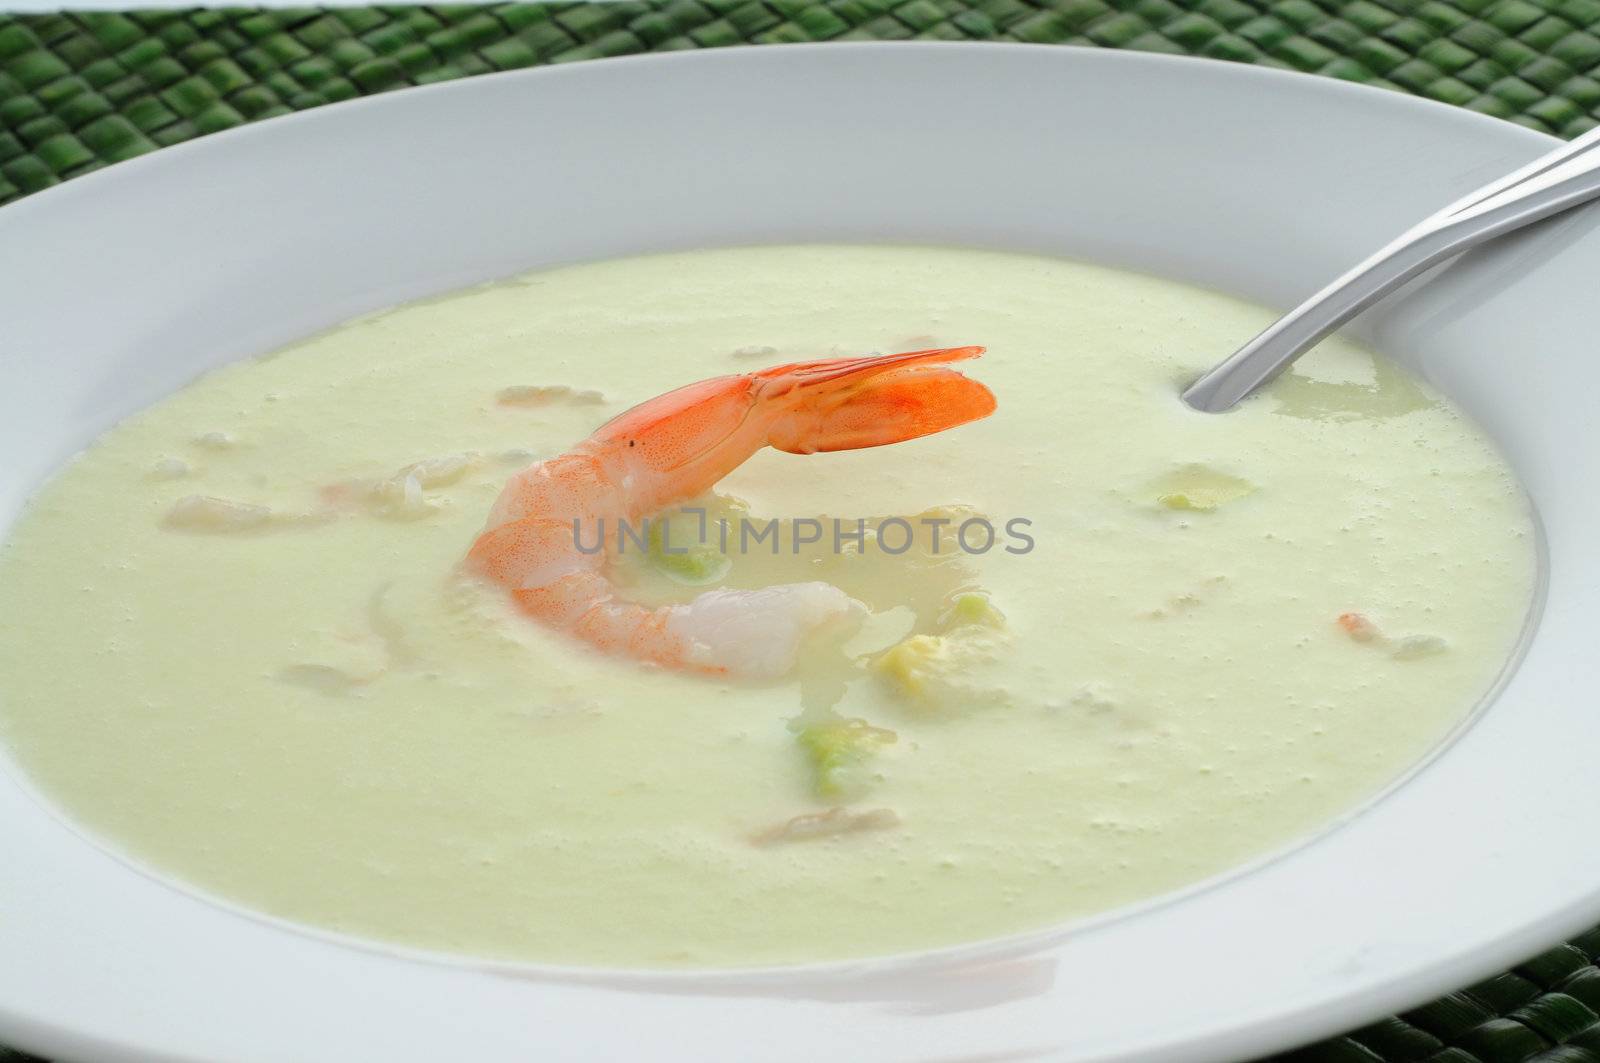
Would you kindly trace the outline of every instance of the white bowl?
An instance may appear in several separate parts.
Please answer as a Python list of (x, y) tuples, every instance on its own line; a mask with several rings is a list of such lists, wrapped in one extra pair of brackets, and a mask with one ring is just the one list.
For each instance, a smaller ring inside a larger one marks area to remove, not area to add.
[[(1292, 301), (1421, 215), (1553, 143), (1513, 125), (1378, 90), (1260, 69), (1134, 54), (996, 45), (848, 45), (736, 50), (601, 62), (482, 78), (329, 107), (162, 151), (0, 209), (0, 519), (9, 520), (41, 478), (102, 429), (210, 368), (385, 304), (543, 265), (665, 249), (785, 240), (942, 242), (1047, 252), (1142, 268), (1280, 305)], [(241, 915), (147, 876), (76, 833), (31, 796), (14, 765), (0, 785), (0, 1040), (65, 1057), (229, 1059), (722, 1059), (1239, 1058), (1328, 1034), (1486, 975), (1600, 919), (1593, 649), (1600, 593), (1593, 399), (1600, 389), (1591, 310), (1600, 254), (1596, 214), (1578, 214), (1455, 264), (1357, 330), (1418, 370), (1484, 422), (1514, 462), (1542, 515), (1548, 540), (1549, 600), (1528, 654), (1493, 706), (1445, 752), (1362, 814), (1278, 858), (1120, 918), (995, 946), (868, 963), (737, 974), (584, 975), (530, 967), (517, 974), (366, 949)]]

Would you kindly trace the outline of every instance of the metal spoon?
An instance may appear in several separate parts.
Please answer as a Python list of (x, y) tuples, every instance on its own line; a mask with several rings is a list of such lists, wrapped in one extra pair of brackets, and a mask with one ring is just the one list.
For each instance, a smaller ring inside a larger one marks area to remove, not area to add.
[(1471, 193), (1424, 220), (1294, 308), (1222, 362), (1198, 378), (1181, 395), (1197, 411), (1222, 413), (1277, 375), (1301, 355), (1354, 316), (1427, 269), (1467, 249), (1589, 201), (1600, 193), (1600, 134), (1599, 127)]

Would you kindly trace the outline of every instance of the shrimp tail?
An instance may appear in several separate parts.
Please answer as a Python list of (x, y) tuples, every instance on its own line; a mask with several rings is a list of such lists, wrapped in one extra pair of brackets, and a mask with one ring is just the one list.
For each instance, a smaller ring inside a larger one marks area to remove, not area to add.
[(880, 357), (838, 359), (776, 367), (761, 373), (764, 394), (779, 393), (787, 397), (788, 412), (773, 423), (766, 442), (784, 452), (804, 454), (883, 446), (932, 434), (986, 417), (996, 409), (996, 400), (988, 388), (943, 364), (976, 357), (984, 352), (981, 346), (920, 351)]

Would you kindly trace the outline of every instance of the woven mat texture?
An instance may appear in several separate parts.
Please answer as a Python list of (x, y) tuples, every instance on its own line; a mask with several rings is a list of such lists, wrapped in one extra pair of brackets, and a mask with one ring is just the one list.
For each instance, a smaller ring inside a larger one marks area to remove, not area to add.
[[(0, 16), (0, 204), (113, 162), (247, 122), (376, 92), (501, 70), (643, 52), (733, 45), (859, 39), (997, 40), (1088, 45), (1191, 54), (1318, 73), (1423, 95), (1568, 137), (1600, 124), (1600, 0), (747, 0), (625, 0), (619, 3), (284, 10), (225, 10)], [(1280, 1058), (1305, 1063), (1600, 1063), (1600, 933), (1600, 928), (1495, 978), (1399, 1016)], [(26, 1059), (0, 1048), (0, 1063)]]
[(0, 204), (111, 162), (249, 121), (366, 94), (497, 70), (651, 51), (756, 43), (917, 38), (1067, 43), (1183, 53), (1304, 70), (1413, 92), (1571, 137), (1600, 122), (1600, 0), (820, 0), (649, 0), (642, 2), (273, 11), (221, 10), (0, 17)]

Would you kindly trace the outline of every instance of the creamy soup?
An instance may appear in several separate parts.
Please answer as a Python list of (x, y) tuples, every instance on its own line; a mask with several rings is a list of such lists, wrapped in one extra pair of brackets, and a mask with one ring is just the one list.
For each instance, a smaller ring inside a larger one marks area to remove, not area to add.
[[(614, 261), (533, 274), (371, 316), (205, 378), (107, 433), (37, 494), (0, 555), (0, 731), (20, 770), (76, 820), (130, 856), (216, 897), (319, 928), (435, 950), (528, 961), (649, 967), (789, 963), (910, 951), (1049, 927), (1172, 891), (1304, 837), (1392, 783), (1474, 709), (1505, 665), (1527, 617), (1537, 565), (1530, 510), (1506, 465), (1480, 431), (1423, 383), (1346, 341), (1332, 340), (1257, 397), (1223, 417), (1190, 412), (1178, 387), (1268, 321), (1267, 311), (1177, 283), (1051, 258), (951, 249), (811, 246), (712, 251)], [(516, 611), (502, 589), (464, 576), (459, 566), (509, 475), (563, 452), (627, 407), (687, 382), (788, 361), (959, 344), (988, 347), (960, 370), (992, 388), (999, 406), (987, 419), (890, 447), (803, 456), (762, 449), (701, 499), (613, 557), (611, 577), (641, 602), (685, 601), (707, 589), (824, 580), (863, 606), (807, 638), (791, 671), (765, 681), (680, 672), (605, 655)]]

